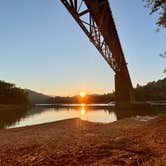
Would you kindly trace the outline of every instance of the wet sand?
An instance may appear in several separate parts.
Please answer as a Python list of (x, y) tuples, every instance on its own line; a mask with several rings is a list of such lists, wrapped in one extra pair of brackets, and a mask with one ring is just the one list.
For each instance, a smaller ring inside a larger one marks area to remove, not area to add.
[(79, 165), (88, 166), (110, 166), (117, 165), (121, 166), (125, 165), (136, 166), (166, 166), (166, 116), (163, 115), (148, 121), (142, 121), (132, 118), (120, 120), (116, 122), (107, 124), (89, 122), (78, 119), (71, 119), (50, 123), (11, 129), (6, 129), (0, 130), (0, 165), (3, 166), (54, 166), (64, 166), (62, 165), (71, 166), (69, 165), (75, 166)]

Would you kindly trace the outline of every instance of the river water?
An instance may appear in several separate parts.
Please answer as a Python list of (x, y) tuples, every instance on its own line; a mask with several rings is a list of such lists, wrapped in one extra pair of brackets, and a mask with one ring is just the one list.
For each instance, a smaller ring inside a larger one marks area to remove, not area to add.
[(0, 111), (0, 128), (11, 128), (25, 126), (33, 125), (38, 124), (50, 122), (61, 120), (78, 117), (84, 120), (87, 120), (93, 122), (100, 122), (104, 123), (113, 122), (123, 118), (132, 117), (140, 119), (145, 119), (157, 116), (159, 114), (166, 113), (166, 106), (164, 107), (157, 106), (151, 110), (136, 110), (138, 111), (132, 110), (116, 110), (112, 107), (110, 107), (103, 105), (85, 105), (81, 104), (83, 105), (71, 105), (69, 106), (65, 105), (61, 106), (49, 105), (39, 105), (34, 107), (27, 110), (4, 111)]

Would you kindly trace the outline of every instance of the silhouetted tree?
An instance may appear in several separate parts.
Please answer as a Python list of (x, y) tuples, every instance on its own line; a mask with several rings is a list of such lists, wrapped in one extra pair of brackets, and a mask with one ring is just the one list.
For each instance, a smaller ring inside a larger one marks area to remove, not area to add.
[(160, 80), (155, 82), (156, 81), (151, 82), (144, 86), (142, 86), (138, 85), (135, 89), (135, 95), (136, 99), (140, 101), (153, 100), (166, 100), (166, 78), (162, 79), (164, 80)]
[(145, 8), (146, 7), (150, 9), (150, 14), (157, 13), (158, 15), (157, 25), (161, 27), (162, 27), (166, 28), (166, 0), (144, 0), (142, 1), (146, 2)]
[[(150, 14), (157, 13), (158, 17), (158, 19), (156, 23), (158, 26), (159, 27), (166, 28), (166, 0), (143, 0), (145, 3), (145, 7), (149, 8), (150, 10)], [(161, 57), (165, 57), (166, 59), (166, 50), (165, 52), (160, 54)], [(166, 69), (165, 68), (164, 73), (166, 73)], [(159, 28), (156, 30), (159, 31)]]
[(0, 104), (28, 104), (29, 102), (28, 98), (28, 94), (22, 89), (17, 87), (13, 84), (2, 81), (0, 81)]

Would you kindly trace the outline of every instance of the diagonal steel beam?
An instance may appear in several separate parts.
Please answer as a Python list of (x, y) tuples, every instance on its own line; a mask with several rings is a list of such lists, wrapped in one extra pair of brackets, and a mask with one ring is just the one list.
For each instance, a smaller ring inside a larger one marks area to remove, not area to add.
[[(103, 57), (112, 69), (116, 72), (116, 70), (118, 70), (116, 62), (112, 55), (112, 54), (108, 46), (105, 41), (103, 36), (100, 31), (100, 30), (96, 24), (96, 23), (90, 13), (90, 11), (87, 7), (84, 1), (80, 1), (80, 5), (78, 11), (74, 6), (78, 5), (78, 1), (77, 0), (77, 5), (76, 3), (75, 5), (76, 1), (74, 2), (70, 0), (61, 0), (61, 1), (70, 13), (74, 18), (79, 25), (87, 36)], [(83, 11), (80, 11), (81, 7), (83, 7)], [(102, 4), (101, 4), (99, 5), (104, 5)], [(94, 7), (97, 8), (97, 6)], [(85, 17), (86, 19), (83, 18)]]

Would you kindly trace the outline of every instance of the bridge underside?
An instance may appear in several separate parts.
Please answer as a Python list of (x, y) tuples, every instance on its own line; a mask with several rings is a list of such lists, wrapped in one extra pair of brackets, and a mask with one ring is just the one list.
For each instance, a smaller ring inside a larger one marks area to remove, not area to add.
[(112, 13), (109, 5), (108, 0), (61, 0), (61, 1), (76, 21), (90, 40), (94, 45), (115, 73), (115, 84), (116, 102), (119, 103), (125, 103), (132, 102), (134, 99), (133, 93), (133, 89), (130, 77), (127, 66), (122, 49), (116, 28), (112, 15)]

